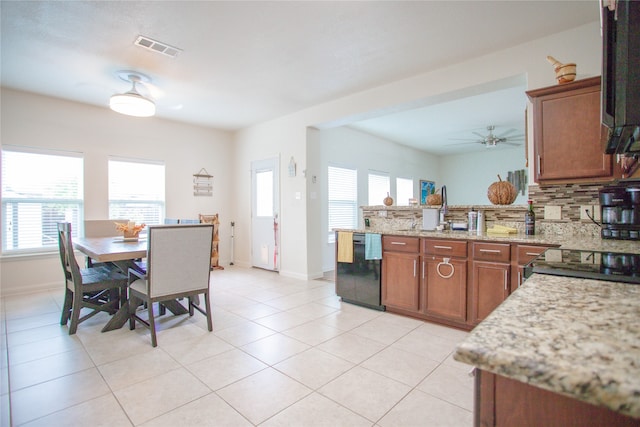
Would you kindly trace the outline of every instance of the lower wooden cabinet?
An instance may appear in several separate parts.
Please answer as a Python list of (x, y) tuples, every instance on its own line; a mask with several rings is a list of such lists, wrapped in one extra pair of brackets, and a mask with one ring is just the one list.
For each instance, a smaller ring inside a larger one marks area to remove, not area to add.
[(510, 265), (503, 263), (494, 263), (474, 260), (471, 265), (473, 265), (471, 290), (472, 294), (472, 302), (470, 323), (477, 324), (483, 320), (501, 303), (509, 296), (510, 272)]
[(424, 297), (424, 313), (445, 318), (454, 321), (466, 322), (467, 305), (467, 260), (463, 259), (433, 256), (425, 255), (423, 260), (424, 276), (422, 286)]
[(483, 320), (522, 283), (522, 270), (524, 265), (548, 248), (542, 246), (480, 241), (453, 240), (384, 235), (382, 242), (383, 248), (382, 271), (382, 302), (388, 311), (416, 317), (464, 329), (470, 329)]
[(485, 371), (475, 369), (475, 394), (474, 425), (485, 427), (538, 426), (553, 427), (600, 427), (605, 426), (640, 427), (640, 420), (625, 416), (606, 408), (597, 406), (511, 379)]
[(383, 256), (382, 265), (382, 303), (388, 309), (395, 308), (412, 311), (418, 311), (420, 307), (420, 285), (418, 273), (419, 263), (419, 254), (395, 252), (385, 252)]
[(420, 289), (419, 270), (420, 266), (419, 245), (419, 238), (414, 237), (384, 235), (382, 241), (383, 256), (382, 261), (382, 274), (381, 290), (382, 304), (386, 306), (389, 311), (396, 309), (411, 312), (418, 312), (420, 308)]

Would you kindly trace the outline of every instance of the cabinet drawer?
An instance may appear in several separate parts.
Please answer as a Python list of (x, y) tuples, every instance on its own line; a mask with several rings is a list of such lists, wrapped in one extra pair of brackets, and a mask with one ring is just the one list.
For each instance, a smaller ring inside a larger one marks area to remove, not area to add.
[(383, 235), (382, 244), (383, 251), (408, 252), (419, 253), (419, 238), (415, 237), (408, 237), (388, 235)]
[(474, 260), (479, 260), (510, 263), (510, 244), (490, 243), (473, 243), (473, 256)]
[(450, 257), (467, 257), (467, 242), (465, 241), (442, 240), (430, 239), (422, 239), (422, 252), (434, 255)]
[(526, 265), (532, 260), (540, 254), (544, 252), (549, 247), (542, 246), (518, 245), (517, 250), (517, 259), (518, 265)]

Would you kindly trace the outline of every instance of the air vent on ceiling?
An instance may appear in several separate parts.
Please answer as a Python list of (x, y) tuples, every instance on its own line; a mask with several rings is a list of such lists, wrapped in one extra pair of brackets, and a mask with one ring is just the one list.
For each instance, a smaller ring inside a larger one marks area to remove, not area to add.
[(180, 49), (144, 36), (138, 36), (134, 44), (143, 48), (174, 58), (183, 50)]

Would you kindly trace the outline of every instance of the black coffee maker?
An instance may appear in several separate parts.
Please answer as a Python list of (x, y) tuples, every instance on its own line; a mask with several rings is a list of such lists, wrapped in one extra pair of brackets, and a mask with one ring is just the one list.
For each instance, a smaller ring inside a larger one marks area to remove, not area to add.
[(634, 240), (640, 240), (640, 181), (634, 180), (632, 181), (622, 181), (615, 185), (608, 186), (600, 189), (599, 194), (602, 224), (601, 233), (602, 238), (609, 239)]

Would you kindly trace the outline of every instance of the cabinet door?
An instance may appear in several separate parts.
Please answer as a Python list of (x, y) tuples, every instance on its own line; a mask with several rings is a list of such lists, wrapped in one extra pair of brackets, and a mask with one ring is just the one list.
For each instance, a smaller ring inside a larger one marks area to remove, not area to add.
[(418, 274), (419, 264), (419, 255), (407, 253), (384, 252), (382, 264), (382, 304), (384, 305), (417, 312), (419, 309), (419, 278)]
[(426, 314), (437, 315), (451, 320), (466, 321), (466, 309), (467, 261), (464, 259), (454, 259), (439, 257), (425, 256), (424, 263), (424, 287), (425, 291), (424, 304), (424, 310)]
[(509, 296), (509, 275), (510, 265), (508, 264), (479, 261), (473, 261), (472, 296), (471, 322), (476, 324), (483, 320), (503, 301)]
[(613, 177), (612, 156), (604, 154), (604, 144), (602, 140), (602, 129), (600, 117), (600, 78), (591, 78), (564, 85), (560, 85), (527, 92), (533, 103), (534, 115), (535, 178), (536, 182), (571, 180), (584, 180), (590, 178), (609, 178)]

